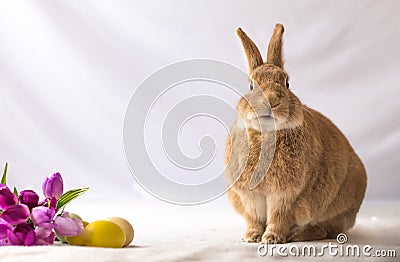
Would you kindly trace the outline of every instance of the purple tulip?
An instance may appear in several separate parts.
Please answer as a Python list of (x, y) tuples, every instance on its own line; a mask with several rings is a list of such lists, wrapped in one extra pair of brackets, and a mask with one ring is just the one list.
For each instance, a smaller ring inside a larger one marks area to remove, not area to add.
[(39, 198), (39, 196), (32, 190), (24, 190), (20, 192), (19, 197), (19, 202), (28, 206), (30, 210), (33, 208), (38, 206)]
[(0, 239), (6, 238), (7, 237), (7, 233), (9, 229), (9, 226), (6, 224), (0, 224)]
[(26, 223), (30, 214), (29, 209), (26, 205), (22, 204), (16, 204), (5, 209), (1, 214), (1, 218), (2, 218), (7, 222), (10, 224), (17, 224)]
[(58, 200), (54, 197), (52, 197), (49, 204), (49, 207), (52, 208), (56, 209), (57, 208)]
[(54, 244), (55, 235), (52, 229), (51, 229), (44, 227), (37, 227), (35, 230), (36, 236), (36, 240), (35, 245), (50, 245)]
[(81, 233), (81, 232), (84, 228), (81, 220), (77, 218), (70, 218), (68, 213), (66, 212), (61, 215), (56, 217), (55, 222), (54, 220), (55, 228), (55, 232), (60, 236), (67, 236), (67, 237), (71, 236), (75, 236)]
[(44, 206), (51, 207), (56, 209), (58, 202), (58, 200), (54, 197), (50, 198), (46, 198), (40, 201), (39, 200), (38, 206)]
[(40, 206), (32, 209), (31, 215), (31, 219), (35, 226), (45, 227), (50, 229), (54, 228), (54, 224), (52, 224), (53, 219), (56, 212), (54, 208), (42, 206)]
[(24, 224), (20, 224), (8, 231), (8, 238), (10, 242), (10, 244), (15, 245), (21, 245), (30, 246), (35, 244), (35, 232), (33, 228), (29, 225), (25, 223)]
[(47, 178), (46, 176), (46, 178), (43, 182), (42, 186), (43, 192), (46, 197), (47, 198), (51, 198), (55, 197), (57, 200), (62, 196), (63, 190), (63, 180), (60, 174), (61, 173), (56, 173)]
[(3, 246), (8, 244), (8, 232), (10, 229), (10, 228), (7, 222), (2, 219), (0, 219), (0, 246)]
[(10, 206), (15, 205), (17, 202), (17, 198), (14, 194), (6, 185), (2, 184), (0, 184), (0, 209), (4, 210), (5, 209)]

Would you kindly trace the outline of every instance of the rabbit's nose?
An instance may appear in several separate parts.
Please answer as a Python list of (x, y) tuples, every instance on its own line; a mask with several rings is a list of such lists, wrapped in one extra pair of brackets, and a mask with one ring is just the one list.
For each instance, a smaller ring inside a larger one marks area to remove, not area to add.
[(265, 104), (265, 111), (270, 114), (272, 113), (272, 108), (271, 104), (267, 101)]

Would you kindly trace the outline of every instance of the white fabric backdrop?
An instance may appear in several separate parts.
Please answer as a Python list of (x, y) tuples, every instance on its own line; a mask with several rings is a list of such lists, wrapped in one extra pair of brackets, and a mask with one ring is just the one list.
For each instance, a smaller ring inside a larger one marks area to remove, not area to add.
[[(400, 122), (398, 97), (400, 93), (400, 35), (400, 1), (253, 1), (168, 1), (1, 1), (0, 9), (0, 163), (10, 162), (9, 184), (22, 188), (29, 187), (39, 189), (43, 177), (57, 171), (62, 172), (67, 187), (91, 186), (87, 199), (149, 197), (135, 182), (125, 163), (122, 141), (123, 118), (130, 96), (138, 85), (151, 73), (168, 64), (185, 59), (206, 58), (222, 60), (245, 70), (244, 54), (234, 31), (239, 25), (253, 38), (264, 54), (274, 24), (279, 21), (286, 26), (285, 47), (286, 68), (291, 78), (291, 87), (304, 103), (326, 114), (346, 135), (366, 165), (368, 176), (367, 199), (399, 199)], [(218, 148), (217, 152), (221, 157), (224, 148)], [(187, 139), (182, 143), (194, 143)]]

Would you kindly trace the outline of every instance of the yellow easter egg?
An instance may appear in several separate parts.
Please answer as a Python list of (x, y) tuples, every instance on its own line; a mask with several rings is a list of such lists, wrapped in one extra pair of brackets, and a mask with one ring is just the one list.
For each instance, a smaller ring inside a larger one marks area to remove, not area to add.
[(129, 245), (132, 241), (134, 237), (134, 230), (132, 226), (126, 219), (119, 217), (111, 217), (106, 219), (115, 223), (125, 232), (126, 238), (125, 242), (123, 246), (125, 247)]
[(120, 248), (124, 246), (126, 238), (126, 234), (116, 223), (106, 220), (99, 220), (88, 224), (85, 228), (84, 233), (86, 235), (85, 240), (85, 246), (101, 247)]
[(65, 237), (66, 242), (71, 245), (84, 246), (86, 242), (86, 238), (88, 237), (88, 233), (85, 230), (86, 227), (89, 223), (85, 221), (82, 221), (84, 229), (79, 235), (69, 237)]

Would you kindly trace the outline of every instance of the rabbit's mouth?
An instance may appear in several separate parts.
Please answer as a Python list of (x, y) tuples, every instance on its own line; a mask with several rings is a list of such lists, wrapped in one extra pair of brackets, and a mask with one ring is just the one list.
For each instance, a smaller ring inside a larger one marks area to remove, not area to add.
[(256, 114), (253, 112), (248, 112), (245, 118), (242, 118), (243, 124), (245, 125), (239, 125), (240, 128), (245, 128), (243, 127), (254, 129), (254, 130), (273, 131), (276, 129), (276, 123), (277, 119), (271, 114)]
[(269, 114), (267, 115), (258, 115), (256, 118), (260, 125), (265, 127), (268, 126), (275, 126), (276, 119), (275, 118), (273, 115), (269, 115)]

